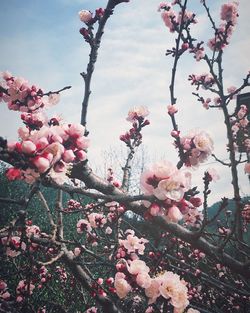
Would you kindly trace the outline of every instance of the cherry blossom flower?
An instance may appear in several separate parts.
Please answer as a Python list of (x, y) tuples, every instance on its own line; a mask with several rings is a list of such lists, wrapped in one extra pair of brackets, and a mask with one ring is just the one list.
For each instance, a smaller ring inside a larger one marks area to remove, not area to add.
[(128, 254), (135, 252), (141, 255), (145, 254), (144, 253), (145, 247), (145, 243), (148, 243), (148, 240), (141, 238), (140, 239), (132, 233), (133, 234), (129, 233), (131, 234), (128, 234), (126, 239), (124, 240), (119, 239), (119, 244), (124, 247), (127, 251)]
[(89, 222), (85, 219), (80, 219), (77, 223), (77, 232), (79, 233), (83, 233), (84, 231), (89, 232), (91, 232), (92, 228)]
[(103, 214), (99, 213), (92, 213), (88, 215), (88, 219), (91, 226), (93, 228), (103, 227), (105, 223), (106, 224), (107, 223), (107, 219), (105, 218)]
[(146, 295), (149, 299), (148, 303), (151, 304), (155, 302), (156, 300), (160, 295), (159, 286), (160, 288), (160, 280), (156, 277), (157, 278), (152, 279), (149, 287), (145, 288), (145, 293)]
[(230, 3), (224, 4), (222, 5), (221, 10), (221, 19), (227, 22), (229, 22), (233, 24), (231, 25), (235, 25), (237, 21), (238, 13), (238, 2), (235, 1)]
[(91, 21), (92, 17), (92, 13), (90, 11), (86, 10), (80, 10), (78, 14), (80, 19), (82, 22), (87, 24), (87, 23)]
[(186, 136), (181, 137), (180, 139), (181, 145), (182, 145), (185, 152), (185, 165), (188, 166), (192, 166), (194, 167), (199, 165), (199, 164), (204, 162), (209, 157), (213, 150), (213, 142), (209, 134), (204, 131), (198, 130), (193, 130)]
[(115, 276), (114, 285), (117, 294), (120, 299), (124, 299), (127, 295), (132, 289), (132, 288), (125, 278), (126, 277), (124, 273), (118, 272)]
[(127, 122), (128, 121), (132, 123), (136, 121), (140, 118), (144, 119), (147, 115), (148, 117), (149, 112), (146, 106), (138, 106), (140, 107), (135, 107), (128, 112)]
[(220, 179), (220, 177), (217, 172), (214, 168), (211, 168), (207, 170), (207, 172), (209, 175), (210, 180), (215, 182)]
[(167, 299), (170, 299), (170, 302), (175, 308), (180, 309), (185, 309), (185, 308), (189, 303), (187, 294), (188, 290), (186, 286), (184, 281), (181, 281), (179, 275), (175, 274), (172, 272), (167, 271), (161, 276), (161, 280), (162, 282), (160, 288), (159, 286), (159, 291), (162, 296)]
[(168, 209), (167, 215), (166, 217), (168, 221), (176, 223), (182, 219), (183, 217), (183, 216), (178, 207), (177, 206), (173, 206)]

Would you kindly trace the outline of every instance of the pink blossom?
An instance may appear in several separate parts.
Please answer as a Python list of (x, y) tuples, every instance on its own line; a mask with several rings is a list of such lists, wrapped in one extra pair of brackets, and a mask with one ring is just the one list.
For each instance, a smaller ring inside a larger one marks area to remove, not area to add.
[(175, 174), (168, 178), (160, 181), (156, 189), (154, 189), (153, 194), (160, 200), (164, 200), (169, 199), (177, 201), (181, 200), (183, 198), (185, 191), (187, 191), (190, 187), (191, 178), (191, 174), (188, 172), (178, 171), (176, 170)]
[(22, 172), (23, 177), (24, 181), (28, 183), (28, 184), (32, 184), (33, 183), (37, 180), (40, 175), (39, 173), (32, 169), (28, 168), (27, 170), (23, 171)]
[(9, 180), (11, 181), (16, 180), (21, 178), (21, 171), (19, 169), (15, 168), (10, 168), (8, 169), (7, 169), (5, 174), (8, 179)]
[(5, 290), (7, 288), (7, 284), (2, 280), (0, 280), (0, 291)]
[(92, 213), (88, 215), (89, 222), (92, 228), (104, 227), (102, 226), (107, 223), (107, 220), (103, 214), (99, 213)]
[(17, 257), (21, 252), (21, 250), (26, 250), (26, 245), (22, 240), (21, 242), (21, 238), (17, 236), (14, 236), (10, 238), (9, 243), (6, 250), (6, 255), (13, 258), (13, 257)]
[(168, 221), (176, 223), (183, 218), (183, 216), (180, 211), (178, 207), (177, 206), (173, 206), (169, 208), (167, 214), (167, 219)]
[(214, 168), (211, 168), (207, 170), (208, 175), (209, 173), (210, 180), (215, 182), (220, 179), (220, 177), (217, 172)]
[(53, 93), (49, 95), (48, 98), (48, 103), (51, 105), (56, 105), (60, 100), (60, 94), (58, 93)]
[(227, 88), (227, 92), (230, 94), (235, 92), (237, 88), (235, 86), (231, 86)]
[(169, 28), (170, 32), (174, 32), (175, 28), (174, 24), (173, 23), (174, 20), (177, 24), (176, 18), (177, 20), (177, 16), (175, 12), (170, 8), (171, 9), (165, 10), (161, 13), (161, 15), (162, 19), (167, 27)]
[(201, 151), (210, 153), (213, 149), (213, 142), (211, 138), (206, 132), (202, 131), (198, 132), (196, 132), (195, 137), (194, 135), (193, 141), (197, 149), (199, 149)]
[(62, 155), (63, 161), (67, 163), (73, 162), (75, 158), (75, 155), (72, 149), (68, 149), (70, 150), (65, 150), (65, 151)]
[(133, 122), (138, 120), (138, 118), (142, 118), (143, 120), (147, 115), (148, 117), (149, 112), (147, 108), (148, 107), (142, 106), (138, 106), (140, 107), (133, 107), (128, 113), (127, 121), (132, 122), (133, 124)]
[(28, 238), (29, 238), (33, 237), (31, 236), (38, 237), (40, 236), (40, 232), (41, 232), (39, 227), (36, 225), (30, 225), (32, 226), (27, 226), (26, 229), (26, 234)]
[(32, 294), (34, 289), (35, 289), (35, 285), (30, 282), (27, 282), (26, 280), (23, 280), (19, 281), (19, 282), (16, 288), (16, 290), (17, 294), (20, 295), (28, 293), (30, 295)]
[(157, 216), (159, 214), (160, 210), (160, 206), (158, 204), (154, 203), (150, 206), (149, 211), (152, 216)]
[(0, 295), (0, 299), (1, 298), (4, 300), (9, 300), (11, 296), (11, 294), (7, 291), (6, 291)]
[(89, 147), (89, 143), (90, 143), (89, 139), (83, 136), (84, 137), (80, 137), (76, 139), (76, 144), (79, 149), (83, 149), (84, 150), (88, 148)]
[(80, 219), (77, 223), (77, 232), (79, 233), (83, 233), (84, 231), (89, 232), (91, 232), (92, 228), (89, 222), (85, 219)]
[(234, 26), (236, 24), (238, 15), (238, 3), (236, 2), (230, 2), (232, 3), (223, 4), (221, 8), (221, 19), (227, 22), (231, 22)]
[(112, 233), (112, 229), (109, 227), (107, 227), (105, 231), (106, 234), (110, 235)]
[(87, 158), (87, 153), (83, 150), (79, 150), (75, 152), (74, 152), (76, 156), (79, 161), (85, 161)]
[(135, 252), (143, 256), (145, 248), (145, 243), (146, 243), (149, 241), (141, 237), (140, 239), (132, 234), (128, 234), (126, 240), (119, 240), (119, 244), (123, 246), (127, 251), (128, 254), (131, 253)]
[(167, 110), (168, 108), (168, 113), (169, 115), (173, 115), (178, 112), (178, 110), (175, 105), (168, 105)]
[(149, 269), (150, 270), (148, 266), (146, 265), (144, 261), (136, 259), (131, 262), (130, 263), (128, 267), (128, 270), (130, 274), (136, 275), (143, 272), (144, 273), (149, 273)]
[(66, 131), (66, 132), (69, 136), (74, 138), (77, 139), (83, 136), (84, 136), (85, 131), (85, 127), (83, 125), (79, 124), (71, 124)]
[(81, 10), (80, 12), (79, 10), (79, 14), (78, 12), (80, 20), (84, 23), (87, 23), (91, 21), (92, 17), (92, 13), (90, 11), (86, 10)]
[(42, 150), (46, 147), (47, 147), (49, 143), (46, 137), (41, 137), (41, 138), (37, 140), (36, 145), (36, 149), (38, 150)]
[(156, 163), (151, 165), (147, 170), (142, 173), (140, 181), (142, 190), (147, 194), (152, 194), (154, 189), (158, 186), (158, 184), (161, 180), (169, 177), (173, 175), (176, 171), (176, 167), (172, 165), (173, 164), (167, 161), (161, 161), (163, 162)]
[(33, 154), (36, 150), (36, 146), (32, 141), (28, 140), (24, 141), (22, 143), (22, 152), (26, 154)]
[(132, 289), (130, 285), (125, 278), (126, 277), (123, 273), (119, 272), (115, 274), (114, 286), (116, 290), (116, 292), (119, 298), (122, 299), (126, 297), (127, 295), (131, 290)]
[(136, 277), (136, 282), (140, 287), (144, 288), (148, 288), (151, 284), (151, 279), (148, 273), (147, 273), (143, 271), (139, 273), (138, 274)]
[(33, 163), (36, 167), (40, 173), (44, 173), (45, 172), (49, 169), (50, 165), (50, 163), (48, 159), (43, 157), (38, 156), (34, 158), (33, 159)]
[(155, 278), (151, 280), (151, 282), (150, 286), (145, 289), (145, 293), (148, 298), (149, 298), (149, 302), (147, 303), (151, 304), (155, 302), (156, 300), (160, 295), (159, 286), (160, 288), (160, 282), (158, 278)]
[(188, 290), (183, 281), (180, 280), (180, 277), (172, 272), (165, 272), (162, 276), (161, 278), (162, 282), (160, 287), (159, 288), (160, 293), (164, 298), (169, 299), (170, 297), (170, 302), (176, 309), (185, 308), (188, 304), (189, 303), (187, 294)]

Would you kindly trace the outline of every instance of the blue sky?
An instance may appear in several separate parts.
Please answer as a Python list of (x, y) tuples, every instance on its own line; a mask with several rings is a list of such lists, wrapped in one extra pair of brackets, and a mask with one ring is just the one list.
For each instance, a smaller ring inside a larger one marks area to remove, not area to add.
[[(126, 114), (130, 107), (138, 105), (145, 105), (149, 107), (151, 124), (144, 132), (144, 143), (150, 159), (155, 160), (163, 158), (176, 162), (176, 152), (172, 145), (172, 140), (169, 135), (171, 127), (166, 108), (169, 102), (169, 87), (172, 59), (165, 57), (165, 51), (173, 46), (174, 37), (163, 24), (157, 9), (159, 0), (131, 0), (131, 2), (119, 5), (107, 25), (94, 74), (88, 116), (88, 126), (92, 143), (89, 151), (90, 161), (93, 166), (103, 171), (102, 151), (107, 151), (110, 147), (120, 149), (119, 135), (129, 127), (125, 119)], [(1, 40), (0, 59), (0, 70), (8, 70), (17, 76), (22, 76), (46, 90), (56, 90), (67, 85), (72, 85), (72, 89), (63, 94), (59, 105), (53, 111), (63, 115), (68, 121), (79, 121), (83, 91), (83, 83), (79, 73), (85, 70), (88, 59), (89, 50), (79, 33), (79, 29), (82, 25), (78, 18), (78, 11), (82, 9), (94, 10), (107, 4), (105, 0), (42, 0), (1, 0), (0, 35)], [(196, 62), (188, 55), (181, 61), (177, 77), (176, 92), (179, 111), (177, 118), (180, 128), (184, 133), (190, 129), (201, 128), (209, 131), (214, 138), (216, 155), (223, 159), (228, 158), (225, 149), (225, 129), (221, 112), (213, 110), (205, 111), (191, 95), (192, 89), (186, 79), (190, 73), (199, 74), (208, 71), (202, 62)], [(250, 24), (249, 16), (250, 4), (249, 0), (240, 0), (240, 15), (237, 28), (232, 38), (230, 47), (225, 50), (225, 82), (227, 87), (239, 84), (250, 68), (249, 54), (250, 44), (249, 40)], [(0, 134), (9, 138), (15, 139), (18, 122), (18, 114), (7, 110), (4, 103), (0, 105), (1, 122)], [(209, 26), (199, 0), (190, 0), (191, 9), (197, 12), (197, 17), (200, 23), (194, 26), (194, 34), (200, 39), (207, 39), (211, 37)], [(218, 200), (223, 195), (231, 195), (230, 177), (227, 168), (217, 167), (222, 180), (214, 186), (214, 195), (210, 201)], [(201, 184), (202, 171), (209, 167), (216, 167), (216, 164), (209, 164), (214, 160), (210, 160), (197, 172), (193, 173), (195, 184)], [(225, 2), (208, 0), (213, 15), (218, 21), (220, 5)], [(242, 192), (247, 194), (249, 186), (241, 167), (240, 171)]]

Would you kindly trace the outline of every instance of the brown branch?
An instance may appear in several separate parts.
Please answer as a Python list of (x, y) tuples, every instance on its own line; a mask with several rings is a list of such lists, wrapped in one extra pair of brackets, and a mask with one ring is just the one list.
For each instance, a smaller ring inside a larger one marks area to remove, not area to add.
[(109, 17), (113, 14), (113, 10), (117, 4), (118, 4), (123, 1), (109, 0), (107, 5), (104, 11), (104, 14), (101, 19), (100, 19), (98, 28), (95, 37), (91, 41), (90, 46), (91, 44), (91, 49), (89, 57), (89, 62), (87, 68), (87, 73), (81, 73), (82, 78), (83, 76), (85, 86), (84, 97), (82, 104), (81, 121), (82, 126), (86, 126), (87, 120), (87, 112), (89, 100), (89, 97), (91, 93), (90, 87), (91, 83), (92, 75), (94, 71), (94, 67), (97, 60), (98, 54), (98, 50), (100, 46), (102, 37), (104, 32), (104, 28), (107, 21)]
[[(200, 250), (209, 256), (218, 260), (218, 262), (227, 266), (233, 271), (246, 277), (250, 277), (250, 268), (247, 264), (240, 262), (224, 252), (219, 250), (217, 246), (210, 244), (205, 238), (201, 237), (199, 232), (194, 232), (189, 230), (178, 224), (166, 222), (163, 218), (159, 217), (155, 217), (153, 221), (155, 225), (160, 227), (164, 230), (169, 232), (186, 242), (190, 243), (193, 247)], [(78, 164), (77, 169), (72, 170), (72, 175), (74, 174), (78, 176), (74, 178), (82, 180), (89, 188), (93, 188), (106, 194), (110, 195), (120, 195), (121, 193), (124, 195), (121, 190), (113, 186), (112, 186), (111, 190), (109, 184), (94, 174), (91, 169), (82, 165)], [(133, 202), (128, 205), (128, 208), (136, 214), (143, 215), (142, 207), (136, 202)]]
[(38, 191), (37, 193), (42, 203), (44, 208), (45, 208), (52, 230), (52, 238), (55, 239), (55, 237), (57, 226), (54, 222), (53, 217), (52, 215), (49, 207), (46, 200), (43, 195), (41, 191)]
[[(85, 272), (81, 266), (75, 263), (73, 255), (67, 250), (65, 246), (61, 248), (64, 253), (64, 254), (61, 258), (71, 271), (72, 273), (85, 289), (92, 294), (93, 290), (92, 285), (92, 280), (90, 276)], [(117, 307), (115, 303), (108, 297), (104, 297), (97, 294), (95, 297), (96, 301), (101, 305), (104, 313), (123, 313), (123, 311)]]

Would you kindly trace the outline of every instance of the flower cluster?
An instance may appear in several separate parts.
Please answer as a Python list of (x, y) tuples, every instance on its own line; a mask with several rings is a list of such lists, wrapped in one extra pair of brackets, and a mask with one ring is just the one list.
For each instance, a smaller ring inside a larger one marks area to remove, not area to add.
[(34, 289), (35, 289), (35, 285), (31, 282), (26, 280), (20, 280), (16, 288), (16, 292), (17, 296), (16, 301), (18, 302), (22, 302), (27, 295), (31, 295), (32, 294)]
[(223, 4), (221, 8), (221, 11), (220, 15), (222, 22), (220, 25), (216, 30), (214, 38), (210, 39), (208, 42), (208, 47), (213, 51), (219, 51), (223, 49), (229, 44), (229, 40), (233, 32), (235, 26), (237, 22), (238, 14), (238, 2), (230, 2), (232, 3)]
[(9, 292), (8, 293), (8, 288), (6, 283), (4, 283), (6, 282), (0, 279), (0, 300), (4, 301), (9, 300), (11, 296)]
[(140, 145), (142, 141), (142, 136), (141, 132), (142, 128), (150, 124), (149, 120), (145, 119), (145, 118), (149, 113), (148, 109), (144, 106), (138, 106), (140, 107), (135, 107), (128, 112), (127, 121), (131, 122), (132, 123), (132, 127), (129, 131), (124, 134), (120, 136), (120, 140), (124, 142), (125, 142), (128, 147), (132, 148), (136, 147)]
[(154, 164), (147, 170), (142, 174), (141, 179), (141, 186), (143, 191), (148, 195), (154, 195), (157, 199), (162, 200), (167, 200), (180, 201), (183, 197), (185, 192), (190, 188), (191, 178), (191, 174), (188, 172), (179, 170), (171, 163), (167, 161), (162, 161), (164, 162)]
[[(141, 187), (143, 192), (147, 195), (153, 195), (157, 199), (153, 201), (144, 201), (144, 204), (148, 209), (145, 215), (146, 218), (150, 218), (153, 216), (161, 216), (168, 221), (177, 223), (179, 221), (183, 219), (188, 224), (193, 226), (194, 224), (199, 223), (202, 217), (202, 214), (198, 212), (197, 208), (201, 205), (200, 199), (189, 195), (188, 199), (185, 199), (186, 195), (191, 187), (191, 173), (185, 170), (179, 170), (169, 162), (163, 160), (163, 162), (154, 164), (141, 175)], [(188, 215), (196, 216), (196, 218), (188, 221)]]
[(61, 118), (55, 117), (48, 119), (42, 110), (49, 105), (57, 103), (58, 99), (58, 94), (48, 93), (47, 100), (44, 93), (36, 87), (29, 87), (28, 83), (22, 79), (16, 78), (7, 73), (3, 74), (7, 86), (6, 90), (7, 94), (2, 94), (2, 99), (7, 102), (10, 109), (22, 111), (21, 118), (26, 126), (18, 129), (19, 141), (13, 142), (3, 143), (3, 147), (6, 153), (8, 153), (11, 162), (15, 166), (6, 170), (6, 177), (10, 180), (22, 179), (29, 183), (32, 183), (43, 174), (48, 174), (51, 178), (59, 183), (63, 183), (66, 179), (66, 174), (70, 163), (75, 162), (83, 161), (87, 159), (86, 151), (89, 145), (89, 140), (85, 136), (85, 128), (79, 124), (67, 124), (62, 122)]
[(198, 22), (195, 18), (195, 14), (192, 12), (186, 10), (183, 15), (182, 11), (181, 11), (177, 13), (171, 8), (178, 2), (172, 2), (172, 4), (165, 2), (161, 2), (158, 8), (158, 11), (161, 11), (161, 16), (164, 23), (169, 29), (171, 33), (172, 32), (179, 31), (179, 27), (182, 23), (184, 28), (187, 28), (190, 24), (194, 24)]
[(151, 278), (149, 274), (150, 270), (144, 261), (137, 259), (127, 262), (123, 260), (123, 266), (117, 267), (119, 270), (116, 274), (114, 284), (118, 297), (122, 299), (126, 297), (132, 290), (138, 286), (144, 289), (145, 294), (149, 300), (148, 303), (151, 304), (155, 302), (158, 297), (162, 297), (168, 300), (171, 305), (175, 308), (176, 312), (183, 312), (189, 303), (188, 298), (188, 289), (184, 280), (181, 280), (179, 276), (170, 271), (166, 271), (155, 277)]
[(126, 239), (119, 239), (119, 241), (120, 249), (119, 247), (116, 257), (119, 258), (117, 259), (126, 257), (126, 255), (136, 254), (143, 255), (144, 253), (145, 248), (145, 244), (149, 241), (144, 238), (139, 238), (136, 236), (134, 231), (130, 229), (129, 229), (125, 232), (127, 235)]
[(82, 10), (78, 13), (80, 21), (84, 23), (87, 27), (88, 28), (82, 27), (79, 31), (81, 35), (82, 35), (86, 42), (90, 43), (91, 44), (92, 43), (93, 35), (92, 31), (93, 27), (94, 24), (102, 18), (105, 12), (105, 10), (101, 8), (95, 10), (95, 14), (94, 14), (88, 10)]
[(21, 254), (21, 251), (26, 250), (26, 246), (25, 242), (22, 241), (20, 236), (12, 236), (8, 238), (6, 237), (1, 238), (1, 244), (6, 247), (6, 254), (7, 256), (12, 258), (16, 257)]
[(235, 114), (235, 116), (231, 118), (231, 126), (233, 134), (236, 147), (240, 152), (249, 152), (250, 150), (250, 141), (249, 137), (250, 133), (249, 128), (249, 122), (247, 114), (248, 114), (248, 110), (246, 105), (241, 105), (239, 109)]
[(20, 168), (16, 168), (7, 171), (7, 176), (10, 180), (23, 179), (30, 184), (42, 174), (50, 172), (50, 177), (61, 184), (66, 178), (65, 174), (68, 168), (69, 163), (82, 161), (86, 159), (86, 150), (89, 143), (88, 139), (84, 136), (85, 128), (79, 124), (67, 124), (51, 125), (47, 124), (38, 130), (29, 131), (27, 128), (19, 129), (20, 141), (16, 142), (8, 142), (8, 151), (12, 153), (15, 152), (24, 157), (25, 165)]
[(1, 93), (0, 94), (0, 102), (2, 100), (8, 104), (8, 108), (11, 110), (23, 112), (33, 112), (43, 108), (45, 108), (55, 104), (57, 102), (59, 95), (54, 93), (53, 96), (49, 96), (42, 91), (42, 89), (34, 85), (30, 85), (24, 78), (20, 77), (14, 77), (11, 73), (7, 72), (2, 73), (3, 82), (0, 83), (0, 85), (6, 91)]
[(211, 88), (214, 84), (215, 83), (214, 79), (211, 74), (203, 73), (205, 74), (197, 75), (193, 74), (189, 76), (188, 80), (191, 81), (191, 85), (192, 85), (196, 86), (196, 90), (198, 90), (201, 86), (204, 90), (205, 89)]
[(190, 166), (195, 167), (207, 160), (207, 158), (211, 155), (213, 148), (213, 142), (210, 136), (204, 131), (197, 130), (193, 130), (186, 136), (180, 137), (180, 142), (184, 151), (184, 160), (183, 160), (186, 166)]

